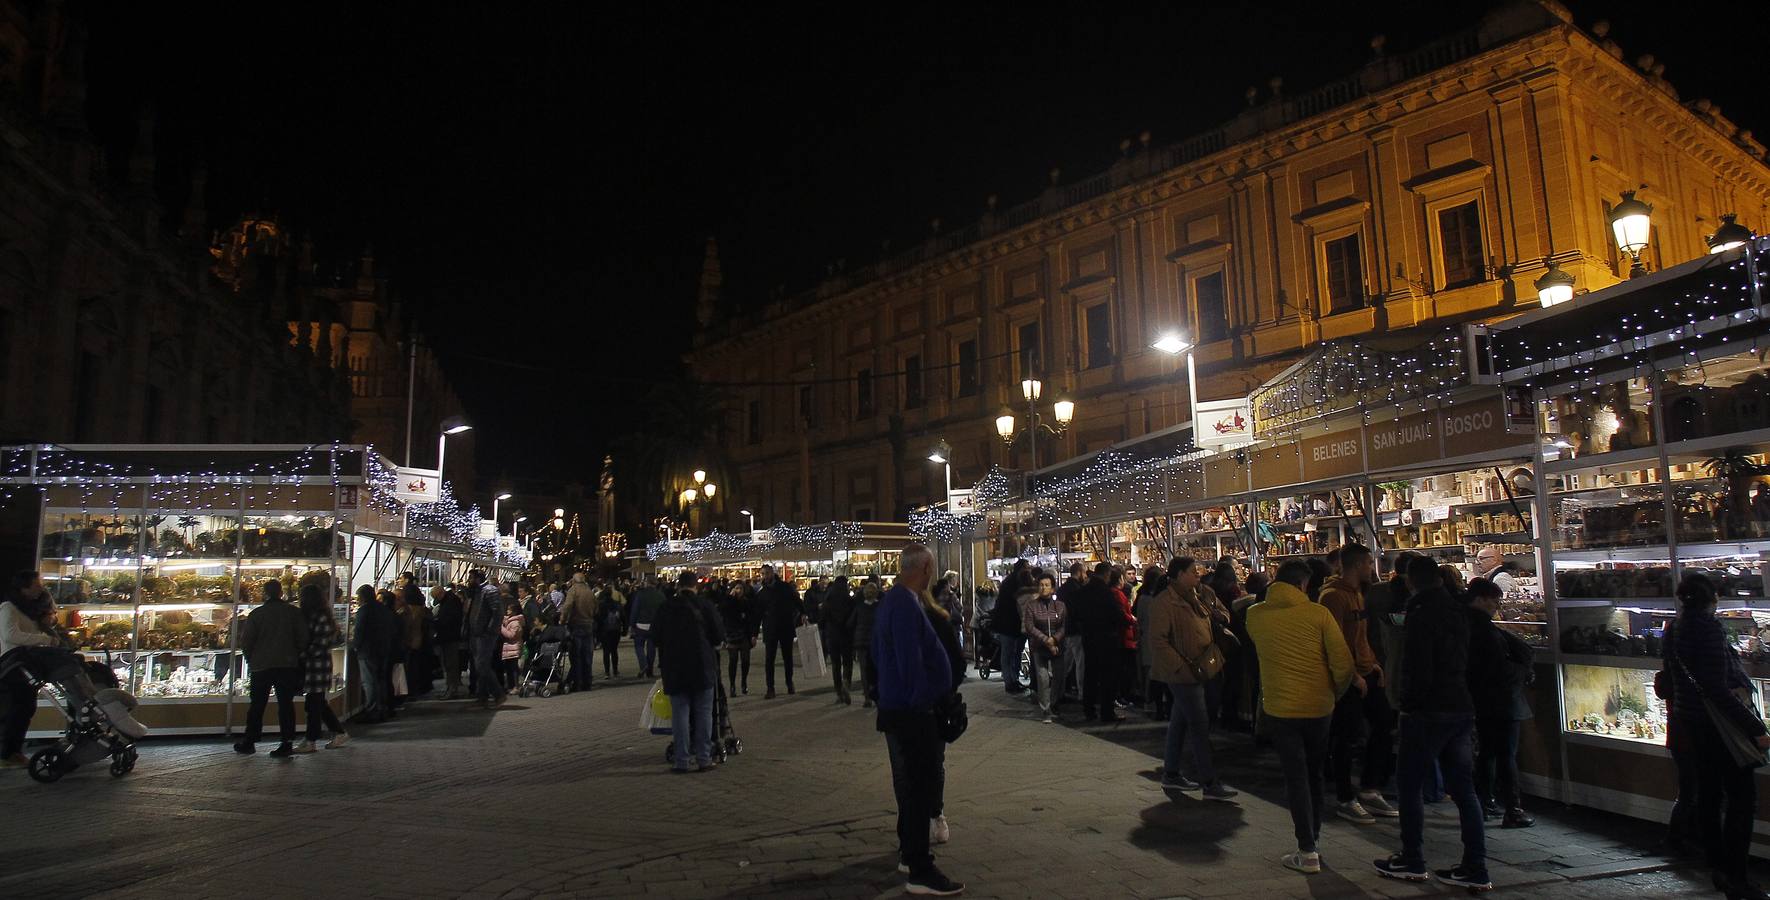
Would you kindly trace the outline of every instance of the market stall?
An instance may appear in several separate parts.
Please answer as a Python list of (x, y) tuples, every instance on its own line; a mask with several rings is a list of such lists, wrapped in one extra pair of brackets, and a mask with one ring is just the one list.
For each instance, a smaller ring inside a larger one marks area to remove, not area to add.
[(645, 550), (659, 578), (670, 579), (689, 569), (708, 577), (750, 581), (759, 578), (762, 565), (773, 565), (782, 579), (794, 582), (802, 592), (814, 578), (828, 579), (844, 575), (854, 579), (875, 575), (886, 579), (897, 574), (902, 549), (912, 541), (907, 525), (901, 523), (841, 522), (810, 526), (777, 525), (772, 528), (738, 535), (716, 532), (700, 538), (659, 541)]

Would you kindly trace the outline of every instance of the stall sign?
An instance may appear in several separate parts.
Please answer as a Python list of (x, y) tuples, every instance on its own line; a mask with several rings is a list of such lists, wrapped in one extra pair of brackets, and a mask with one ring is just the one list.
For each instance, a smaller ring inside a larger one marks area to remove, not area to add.
[(478, 537), (483, 540), (493, 540), (497, 538), (498, 534), (496, 521), (481, 519), (478, 524)]
[(358, 493), (359, 487), (354, 485), (339, 486), (338, 501), (338, 510), (343, 511), (355, 511), (358, 507)]
[(435, 470), (400, 467), (396, 467), (397, 481), (395, 491), (396, 500), (407, 503), (433, 503), (440, 502), (440, 478)]
[(949, 514), (954, 516), (971, 515), (976, 514), (976, 504), (973, 489), (956, 489), (950, 491), (948, 495), (947, 507)]
[(1286, 443), (1250, 452), (1251, 462), (1251, 488), (1258, 489), (1293, 484), (1300, 480), (1299, 445), (1295, 443)]
[(1337, 431), (1302, 440), (1300, 444), (1303, 481), (1307, 482), (1358, 474), (1364, 470), (1364, 445), (1362, 431), (1357, 428)]
[(1218, 449), (1250, 443), (1253, 439), (1251, 403), (1246, 397), (1219, 401), (1199, 401), (1194, 409), (1195, 427), (1194, 444), (1205, 449)]
[(1428, 523), (1445, 521), (1450, 518), (1451, 506), (1434, 506), (1421, 510), (1421, 522)]

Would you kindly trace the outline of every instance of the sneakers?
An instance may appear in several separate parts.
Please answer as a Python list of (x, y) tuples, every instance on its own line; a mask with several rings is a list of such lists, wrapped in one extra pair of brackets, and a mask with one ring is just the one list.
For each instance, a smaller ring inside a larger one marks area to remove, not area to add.
[(294, 746), (292, 752), (296, 754), (308, 754), (316, 752), (317, 748), (311, 740), (303, 739)]
[(1485, 871), (1473, 871), (1460, 864), (1450, 869), (1435, 870), (1433, 874), (1438, 880), (1446, 884), (1462, 887), (1478, 893), (1492, 890), (1494, 886)]
[(1055, 724), (1055, 717), (1051, 715), (1045, 715), (1042, 719), (1043, 724)]
[(1376, 823), (1375, 817), (1362, 806), (1359, 800), (1356, 799), (1337, 804), (1336, 813), (1342, 818), (1363, 825), (1371, 825)]
[(1195, 791), (1201, 788), (1200, 784), (1182, 775), (1176, 774), (1163, 776), (1161, 786), (1163, 790)]
[(1367, 790), (1358, 794), (1357, 801), (1364, 811), (1373, 816), (1389, 818), (1399, 817), (1400, 813), (1398, 809), (1388, 802), (1379, 791)]
[(946, 844), (950, 839), (950, 830), (947, 819), (943, 814), (932, 819), (930, 825), (930, 845)]
[(1406, 863), (1399, 853), (1383, 859), (1376, 860), (1372, 863), (1379, 875), (1390, 878), (1413, 882), (1424, 882), (1429, 878), (1423, 863), (1415, 864)]
[(1526, 828), (1531, 827), (1535, 824), (1535, 820), (1520, 808), (1514, 807), (1506, 811), (1501, 824), (1501, 828)]
[(1202, 794), (1203, 798), (1207, 800), (1226, 802), (1233, 800), (1240, 793), (1226, 786), (1222, 782), (1218, 781), (1204, 786)]
[(325, 745), (326, 749), (337, 749), (346, 746), (349, 740), (349, 734), (341, 732), (338, 733)]
[(243, 740), (232, 745), (235, 752), (244, 755), (251, 755), (255, 753), (255, 746), (253, 742)]
[(292, 747), (288, 742), (283, 742), (275, 749), (270, 752), (269, 756), (273, 758), (286, 758), (292, 756), (294, 752)]
[(920, 875), (910, 875), (905, 886), (906, 893), (919, 896), (955, 896), (964, 892), (964, 884), (953, 881), (931, 865), (928, 871)]
[(1281, 863), (1287, 868), (1306, 874), (1317, 874), (1321, 872), (1321, 862), (1319, 853), (1298, 851), (1284, 856), (1280, 858)]

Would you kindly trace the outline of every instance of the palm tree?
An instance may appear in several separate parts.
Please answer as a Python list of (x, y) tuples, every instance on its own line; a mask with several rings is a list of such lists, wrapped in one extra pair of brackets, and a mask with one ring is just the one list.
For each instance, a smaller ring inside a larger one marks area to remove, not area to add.
[(1725, 537), (1746, 536), (1751, 529), (1750, 491), (1754, 477), (1770, 474), (1770, 465), (1758, 462), (1748, 448), (1734, 447), (1726, 450), (1720, 455), (1708, 459), (1702, 464), (1712, 477), (1726, 480), (1728, 501), (1725, 518)]

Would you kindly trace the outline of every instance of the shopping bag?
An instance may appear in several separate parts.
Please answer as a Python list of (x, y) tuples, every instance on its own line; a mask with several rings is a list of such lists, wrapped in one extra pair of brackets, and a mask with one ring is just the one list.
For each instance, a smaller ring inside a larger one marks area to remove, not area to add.
[(823, 652), (821, 637), (818, 626), (808, 624), (799, 627), (796, 631), (795, 649), (798, 664), (809, 677), (825, 677), (828, 673), (827, 661)]
[(393, 695), (397, 697), (407, 696), (409, 692), (404, 663), (395, 663), (392, 668), (391, 679)]
[(641, 729), (653, 734), (666, 735), (672, 734), (672, 706), (668, 695), (664, 693), (661, 680), (655, 682), (642, 707), (640, 722)]

